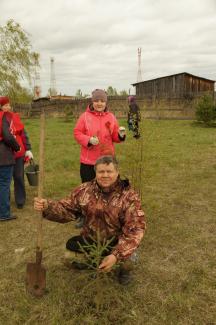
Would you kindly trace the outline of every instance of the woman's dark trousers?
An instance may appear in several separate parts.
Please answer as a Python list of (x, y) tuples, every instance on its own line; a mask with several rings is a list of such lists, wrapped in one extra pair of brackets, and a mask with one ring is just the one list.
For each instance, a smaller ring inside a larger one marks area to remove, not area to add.
[(20, 157), (15, 160), (16, 163), (15, 164), (13, 173), (14, 187), (14, 194), (15, 200), (17, 207), (21, 208), (25, 204), (26, 196), (25, 186), (24, 177), (24, 157)]
[(8, 165), (10, 166), (0, 166), (0, 217), (1, 219), (5, 219), (10, 217), (10, 186), (12, 178), (13, 170), (13, 165)]

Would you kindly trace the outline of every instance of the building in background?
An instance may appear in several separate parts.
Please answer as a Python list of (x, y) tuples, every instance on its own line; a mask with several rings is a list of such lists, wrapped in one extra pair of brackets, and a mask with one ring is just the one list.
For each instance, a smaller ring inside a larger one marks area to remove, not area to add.
[(144, 98), (152, 98), (150, 99), (159, 98), (167, 98), (192, 99), (201, 96), (208, 93), (214, 97), (214, 87), (215, 81), (201, 77), (196, 76), (186, 72), (177, 74), (171, 75), (149, 80), (139, 82), (132, 84), (136, 90), (136, 96)]

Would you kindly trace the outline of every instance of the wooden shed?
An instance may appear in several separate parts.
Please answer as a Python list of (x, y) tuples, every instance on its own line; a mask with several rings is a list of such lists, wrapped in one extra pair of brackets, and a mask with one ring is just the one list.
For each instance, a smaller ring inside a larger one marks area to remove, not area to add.
[(162, 77), (141, 82), (132, 84), (135, 87), (137, 96), (145, 98), (173, 98), (192, 99), (200, 96), (204, 94), (204, 93), (208, 93), (214, 96), (214, 85), (215, 81), (201, 77), (196, 76), (186, 72), (181, 73)]

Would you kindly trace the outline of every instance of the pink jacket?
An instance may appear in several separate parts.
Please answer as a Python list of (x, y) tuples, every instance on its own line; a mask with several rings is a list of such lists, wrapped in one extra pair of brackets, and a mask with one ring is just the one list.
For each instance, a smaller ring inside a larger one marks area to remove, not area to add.
[[(119, 138), (118, 133), (119, 126), (117, 121), (114, 115), (108, 111), (100, 112), (95, 111), (90, 109), (89, 105), (86, 110), (79, 118), (75, 126), (74, 131), (74, 136), (77, 142), (81, 145), (81, 149), (80, 162), (86, 164), (90, 165), (94, 165), (96, 161), (100, 156), (107, 155), (114, 155), (114, 147), (113, 142), (120, 143), (118, 142), (125, 141)], [(97, 136), (99, 140), (99, 145), (88, 145), (89, 141), (92, 136)]]

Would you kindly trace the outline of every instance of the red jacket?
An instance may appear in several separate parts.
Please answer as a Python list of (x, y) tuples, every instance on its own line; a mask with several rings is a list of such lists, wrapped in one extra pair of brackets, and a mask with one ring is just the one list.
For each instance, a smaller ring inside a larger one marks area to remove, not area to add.
[(4, 112), (0, 110), (0, 142), (3, 138), (2, 131), (2, 121), (4, 113)]
[[(20, 149), (18, 152), (14, 152), (15, 159), (16, 158), (23, 157), (25, 153), (26, 149), (24, 145), (24, 126), (21, 121), (18, 113), (10, 112), (6, 112), (5, 115), (9, 123), (10, 127), (10, 132), (15, 138), (20, 147)], [(0, 116), (0, 140), (2, 140), (2, 129), (1, 131), (2, 125), (2, 120), (4, 112), (1, 111)]]
[[(86, 164), (90, 165), (94, 165), (96, 161), (100, 156), (107, 155), (114, 155), (114, 147), (113, 142), (118, 143), (125, 140), (123, 139), (121, 140), (118, 135), (118, 131), (119, 127), (117, 120), (113, 114), (106, 110), (102, 112), (95, 111), (91, 109), (91, 106), (88, 106), (86, 110), (79, 118), (75, 126), (74, 131), (74, 136), (77, 142), (81, 145), (81, 149), (80, 162)], [(92, 136), (97, 136), (99, 140), (99, 145), (89, 145), (89, 141)]]
[(20, 147), (17, 142), (14, 136), (11, 132), (10, 126), (12, 117), (12, 114), (9, 112), (4, 112), (0, 109), (0, 166), (6, 166), (13, 165), (15, 164), (14, 153), (15, 151), (19, 151)]

